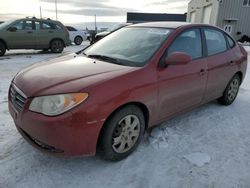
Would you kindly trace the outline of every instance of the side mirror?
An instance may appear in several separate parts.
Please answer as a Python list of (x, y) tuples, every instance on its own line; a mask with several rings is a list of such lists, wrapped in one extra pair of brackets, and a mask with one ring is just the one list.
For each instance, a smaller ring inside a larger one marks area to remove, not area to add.
[(17, 30), (17, 28), (15, 27), (9, 27), (7, 30), (11, 32), (16, 32)]
[(183, 65), (187, 64), (192, 61), (192, 57), (189, 55), (185, 53), (181, 52), (174, 52), (170, 54), (165, 60), (165, 65)]

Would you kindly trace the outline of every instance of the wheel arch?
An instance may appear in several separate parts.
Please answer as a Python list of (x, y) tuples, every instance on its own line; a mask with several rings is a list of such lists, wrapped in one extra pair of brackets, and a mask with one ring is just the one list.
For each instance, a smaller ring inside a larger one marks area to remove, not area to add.
[(238, 73), (237, 71), (235, 75), (238, 75), (240, 78), (240, 85), (242, 83), (243, 79), (243, 73), (240, 71), (238, 71)]
[(149, 111), (148, 107), (144, 104), (143, 103), (134, 101), (135, 102), (129, 102), (122, 105), (115, 109), (108, 117), (109, 118), (106, 118), (105, 122), (104, 122), (99, 134), (97, 142), (97, 148), (100, 144), (100, 139), (103, 133), (103, 131), (105, 127), (106, 123), (116, 112), (125, 107), (128, 106), (132, 105), (138, 107), (143, 113), (145, 120), (145, 130), (147, 130), (149, 121)]
[(74, 41), (77, 37), (80, 37), (83, 41), (83, 37), (81, 35), (77, 35), (74, 37)]
[(6, 42), (4, 42), (6, 41), (0, 38), (0, 42), (2, 42), (5, 46), (5, 48), (9, 50), (9, 49)]

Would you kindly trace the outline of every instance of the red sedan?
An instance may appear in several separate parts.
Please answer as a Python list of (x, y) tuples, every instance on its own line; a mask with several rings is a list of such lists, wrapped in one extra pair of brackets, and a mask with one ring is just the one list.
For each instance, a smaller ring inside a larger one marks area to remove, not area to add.
[(40, 150), (57, 155), (69, 156), (84, 155), (94, 155), (98, 150), (104, 158), (111, 160), (120, 160), (127, 156), (137, 148), (145, 130), (166, 120), (176, 115), (216, 99), (223, 105), (231, 105), (235, 99), (246, 72), (247, 64), (247, 52), (232, 39), (229, 35), (220, 29), (209, 25), (169, 22), (159, 22), (157, 23), (147, 23), (128, 26), (113, 33), (77, 54), (71, 54), (42, 63), (38, 63), (19, 72), (14, 78), (9, 91), (9, 110), (19, 131), (27, 141)]

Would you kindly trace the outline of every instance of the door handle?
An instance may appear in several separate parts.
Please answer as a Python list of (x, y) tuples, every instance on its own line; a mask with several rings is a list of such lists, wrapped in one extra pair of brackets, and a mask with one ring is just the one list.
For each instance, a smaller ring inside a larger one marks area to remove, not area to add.
[(230, 61), (229, 64), (230, 65), (234, 65), (236, 63), (234, 61)]
[(31, 31), (27, 31), (27, 33), (34, 33)]
[(201, 77), (202, 76), (205, 75), (206, 72), (205, 69), (201, 69), (200, 72)]
[(49, 33), (53, 33), (53, 31), (48, 31)]

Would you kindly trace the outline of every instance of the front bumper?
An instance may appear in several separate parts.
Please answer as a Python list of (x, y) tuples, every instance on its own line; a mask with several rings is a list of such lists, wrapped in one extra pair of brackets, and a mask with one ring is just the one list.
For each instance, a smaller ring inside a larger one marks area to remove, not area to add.
[(35, 113), (28, 110), (28, 107), (31, 101), (28, 101), (25, 106), (22, 112), (18, 112), (15, 108), (11, 102), (9, 102), (9, 111), (15, 122), (16, 126), (18, 130), (21, 134), (31, 145), (40, 150), (46, 153), (59, 156), (83, 156), (95, 155), (96, 151), (96, 147), (100, 130), (102, 126), (102, 122), (92, 122), (90, 125), (85, 117), (85, 112), (80, 110), (75, 110), (72, 112), (68, 112), (59, 116), (53, 117), (48, 117), (41, 114)]

